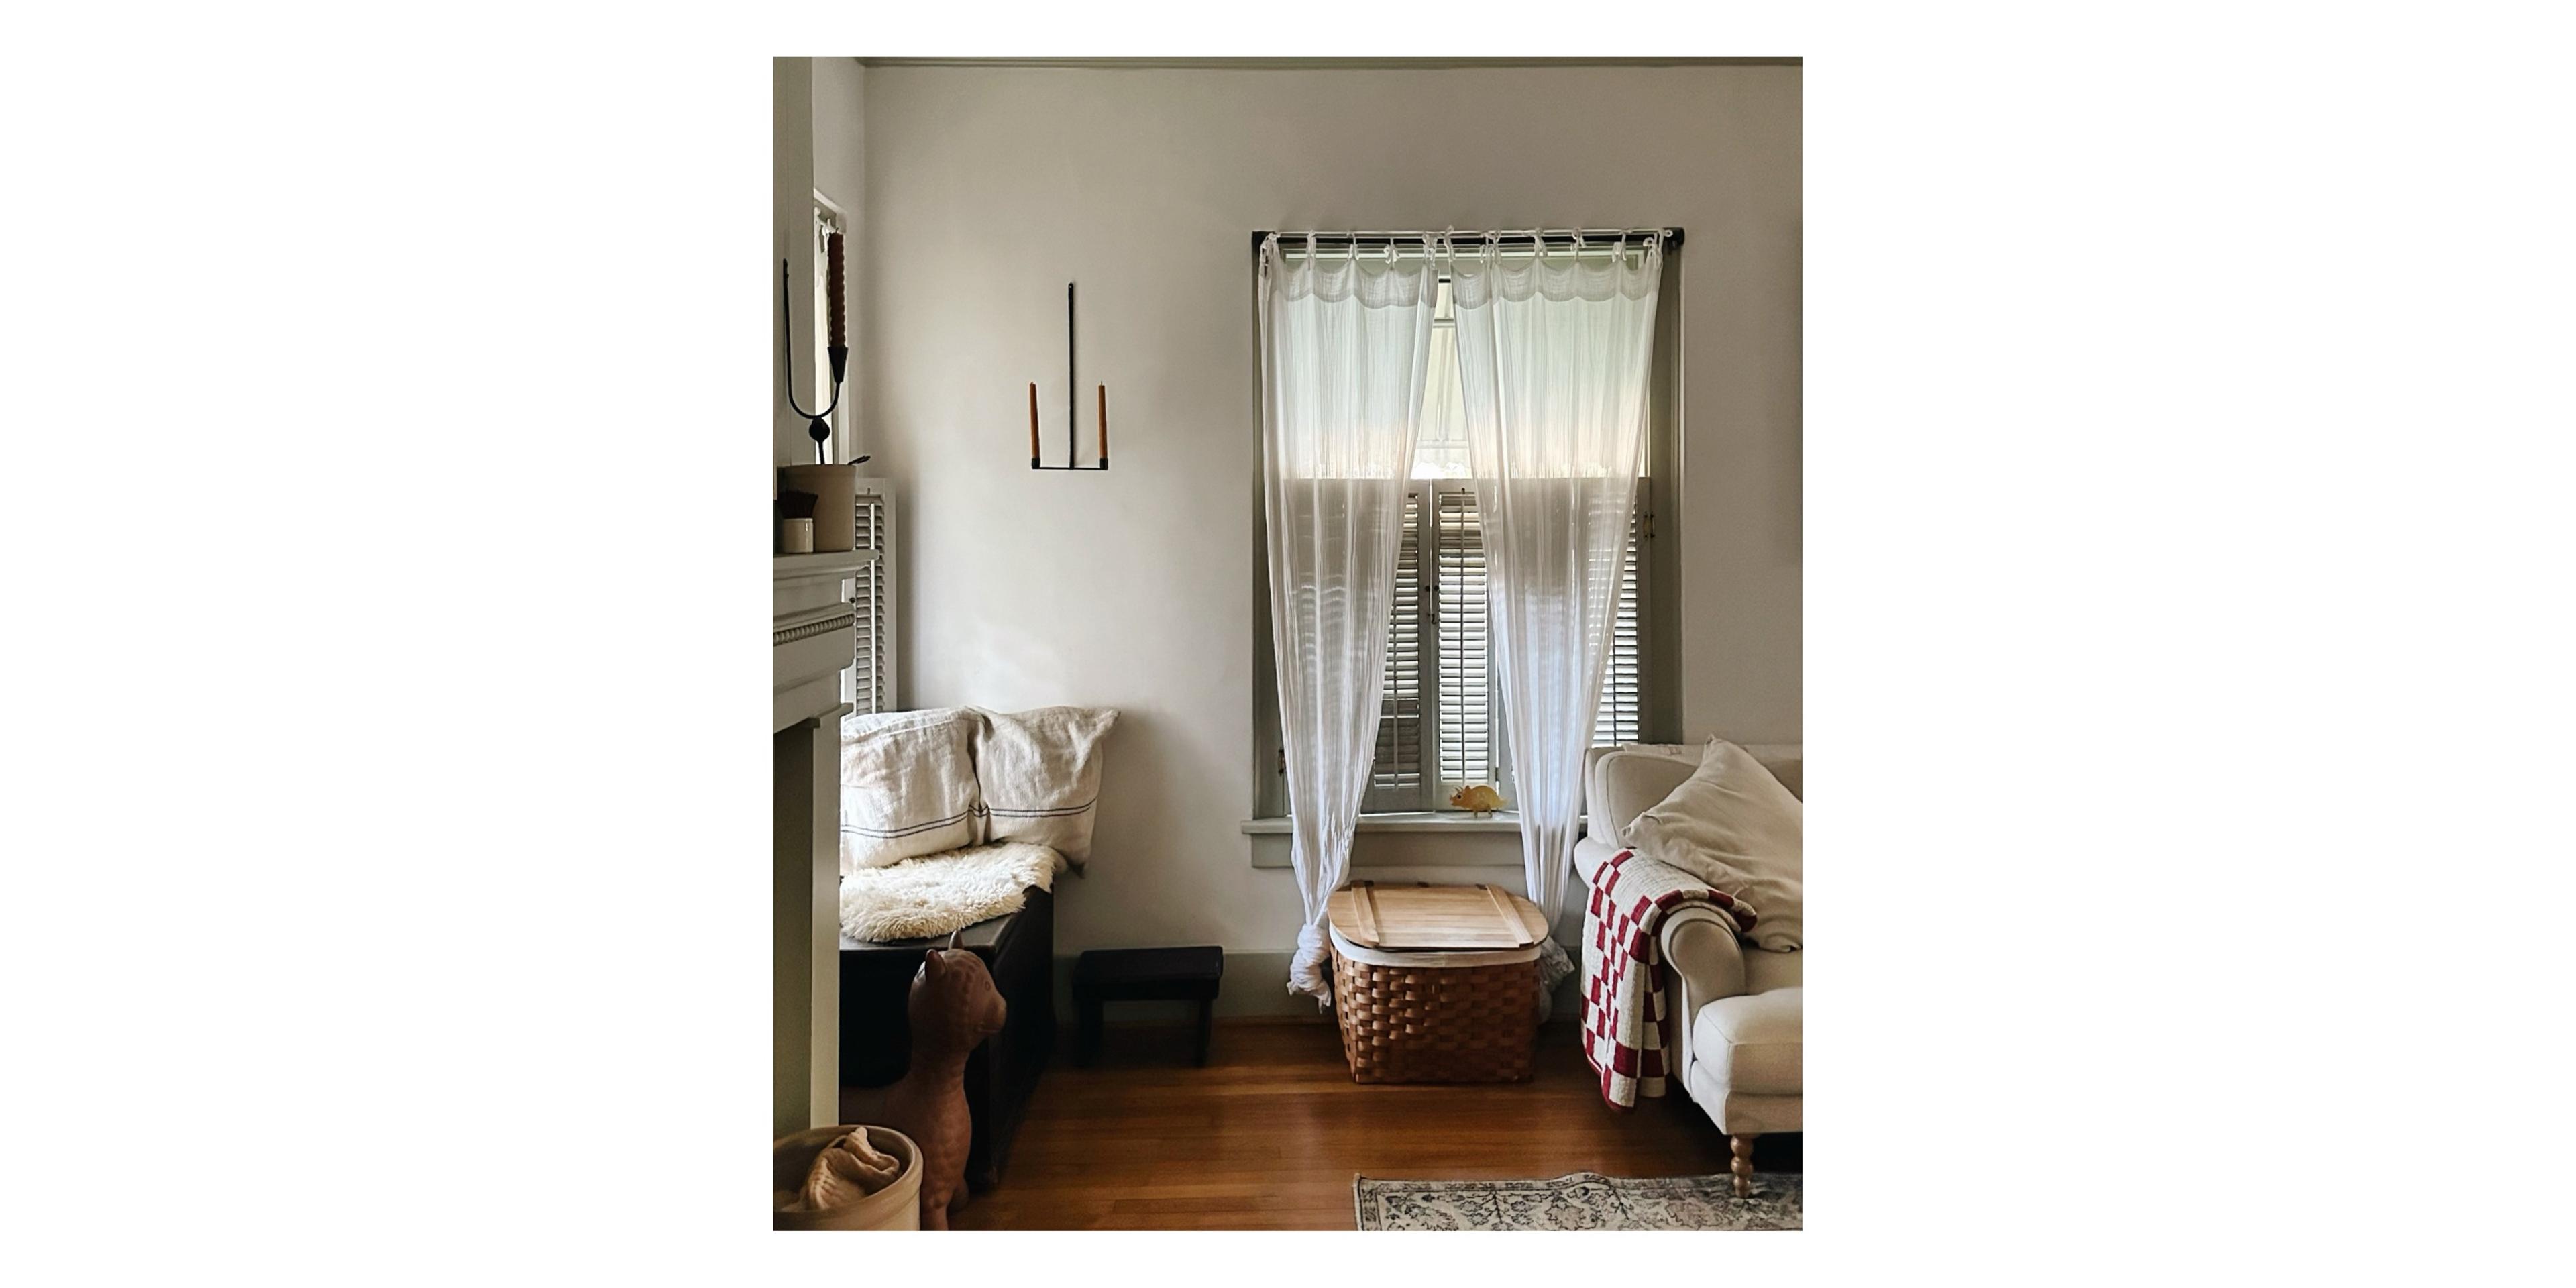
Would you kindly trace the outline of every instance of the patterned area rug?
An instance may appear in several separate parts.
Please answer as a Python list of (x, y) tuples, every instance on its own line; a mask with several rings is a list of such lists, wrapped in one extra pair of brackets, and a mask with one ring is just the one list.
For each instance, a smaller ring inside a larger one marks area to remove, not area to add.
[(1481, 1181), (1384, 1180), (1359, 1177), (1354, 1184), (1359, 1230), (1475, 1230), (1479, 1231), (1608, 1230), (1794, 1230), (1802, 1227), (1800, 1174), (1757, 1174), (1750, 1198), (1735, 1199), (1729, 1177), (1615, 1178), (1584, 1172), (1545, 1180)]

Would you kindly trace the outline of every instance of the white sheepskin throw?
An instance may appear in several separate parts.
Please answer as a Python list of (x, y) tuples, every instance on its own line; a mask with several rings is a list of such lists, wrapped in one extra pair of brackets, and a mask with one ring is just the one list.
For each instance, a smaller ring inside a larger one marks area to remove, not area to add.
[(1022, 909), (1028, 887), (1050, 890), (1065, 861), (1054, 849), (1035, 844), (1002, 842), (910, 858), (887, 867), (856, 870), (841, 878), (840, 921), (843, 935), (858, 941), (885, 941), (943, 936), (965, 926)]

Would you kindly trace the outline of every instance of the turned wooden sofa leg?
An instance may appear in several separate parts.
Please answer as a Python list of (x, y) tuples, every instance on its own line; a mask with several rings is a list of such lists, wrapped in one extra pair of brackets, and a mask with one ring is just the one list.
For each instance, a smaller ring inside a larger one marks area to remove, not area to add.
[(1756, 1134), (1730, 1135), (1732, 1187), (1734, 1195), (1739, 1198), (1749, 1197), (1753, 1172), (1752, 1152)]

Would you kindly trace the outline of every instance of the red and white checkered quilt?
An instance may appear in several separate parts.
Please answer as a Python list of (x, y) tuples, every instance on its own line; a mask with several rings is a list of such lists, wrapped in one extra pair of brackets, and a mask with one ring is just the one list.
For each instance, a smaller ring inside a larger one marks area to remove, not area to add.
[(1590, 887), (1582, 944), (1585, 985), (1583, 1036), (1587, 1059), (1601, 1078), (1603, 1100), (1613, 1108), (1633, 1108), (1639, 1096), (1658, 1097), (1667, 1093), (1665, 1053), (1674, 1046), (1659, 942), (1661, 925), (1675, 910), (1694, 905), (1708, 906), (1731, 918), (1740, 934), (1756, 925), (1756, 910), (1686, 872), (1623, 849), (1584, 875)]

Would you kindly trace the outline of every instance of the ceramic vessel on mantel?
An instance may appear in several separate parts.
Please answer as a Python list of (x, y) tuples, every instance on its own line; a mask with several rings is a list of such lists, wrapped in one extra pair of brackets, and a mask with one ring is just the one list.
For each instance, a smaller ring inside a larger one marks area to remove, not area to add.
[(856, 545), (856, 498), (859, 467), (855, 464), (799, 464), (780, 467), (779, 486), (784, 490), (815, 495), (813, 552), (852, 552)]

